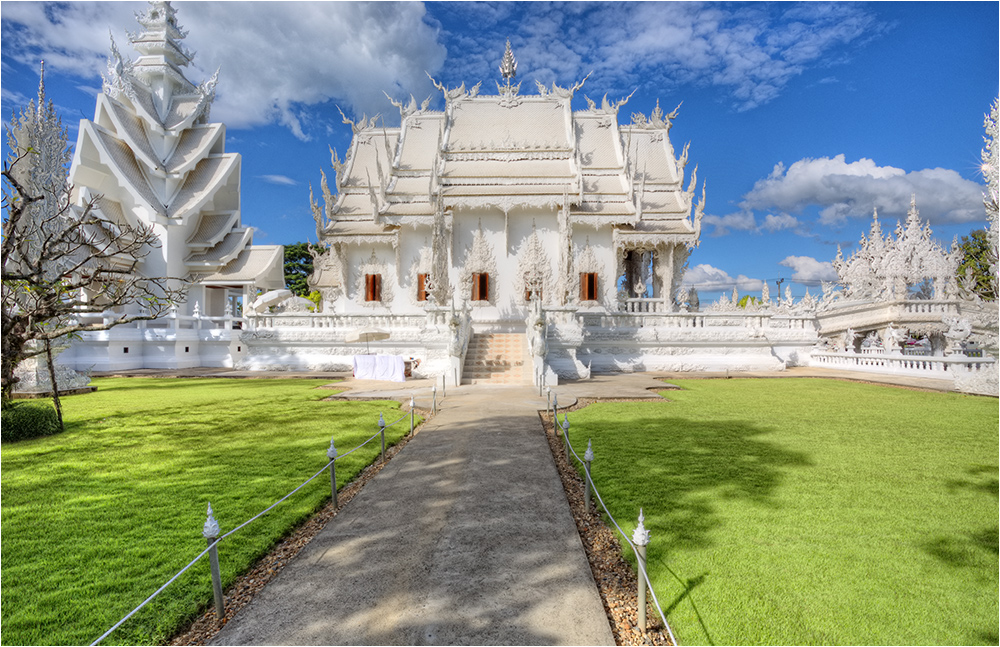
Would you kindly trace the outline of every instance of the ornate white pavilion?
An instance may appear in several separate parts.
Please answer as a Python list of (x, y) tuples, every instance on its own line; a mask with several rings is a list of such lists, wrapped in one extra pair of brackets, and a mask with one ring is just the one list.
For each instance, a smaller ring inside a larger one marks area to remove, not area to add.
[[(319, 241), (310, 285), (322, 295), (319, 307), (282, 289), (281, 246), (252, 246), (252, 231), (240, 225), (239, 155), (224, 152), (224, 125), (207, 122), (216, 79), (194, 87), (180, 71), (191, 59), (169, 2), (156, 1), (139, 21), (144, 30), (129, 37), (141, 57), (128, 62), (114, 49), (94, 120), (83, 120), (71, 174), (80, 201), (99, 193), (104, 214), (147, 222), (162, 233), (163, 248), (147, 259), (145, 271), (183, 278), (190, 285), (188, 300), (171, 319), (87, 335), (60, 359), (78, 369), (109, 370), (140, 367), (231, 366), (248, 370), (351, 370), (356, 356), (370, 352), (406, 359), (411, 374), (457, 384), (483, 382), (550, 384), (611, 371), (751, 371), (810, 365), (864, 372), (890, 372), (952, 379), (959, 390), (997, 394), (997, 308), (955, 278), (961, 251), (937, 246), (912, 203), (907, 223), (886, 237), (877, 218), (855, 255), (835, 259), (840, 281), (796, 302), (789, 291), (772, 299), (767, 290), (740, 306), (736, 291), (707, 306), (680, 285), (689, 255), (698, 247), (706, 195), (689, 166), (689, 145), (676, 149), (669, 134), (679, 109), (619, 117), (628, 99), (586, 101), (587, 109), (573, 110), (572, 101), (587, 79), (569, 88), (536, 84), (536, 94), (522, 93), (509, 43), (500, 63), (496, 94), (481, 93), (482, 83), (450, 89), (436, 82), (445, 109), (432, 110), (428, 101), (393, 102), (400, 112), (400, 126), (391, 128), (378, 118), (347, 119), (354, 137), (344, 159), (332, 150), (332, 174), (321, 173), (320, 196), (309, 193)], [(996, 214), (991, 212), (989, 235), (996, 247)]]
[(161, 245), (144, 258), (140, 271), (150, 276), (172, 277), (174, 286), (187, 285), (188, 299), (168, 319), (125, 326), (98, 333), (88, 333), (59, 359), (80, 369), (173, 368), (200, 366), (231, 366), (243, 349), (237, 336), (233, 336), (237, 303), (249, 300), (259, 290), (283, 288), (283, 246), (253, 246), (253, 229), (241, 225), (240, 154), (225, 152), (225, 125), (208, 121), (218, 74), (199, 86), (192, 84), (182, 72), (194, 57), (181, 43), (187, 34), (178, 27), (174, 8), (167, 2), (151, 2), (146, 14), (136, 16), (142, 31), (128, 36), (139, 57), (134, 61), (124, 58), (114, 44), (93, 120), (81, 120), (70, 175), (74, 203), (81, 205), (98, 195), (98, 209), (106, 219), (150, 226), (158, 233)]

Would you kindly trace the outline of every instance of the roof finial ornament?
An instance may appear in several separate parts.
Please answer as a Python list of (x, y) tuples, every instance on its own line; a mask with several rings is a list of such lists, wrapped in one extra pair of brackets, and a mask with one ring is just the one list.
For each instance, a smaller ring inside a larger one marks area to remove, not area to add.
[(500, 73), (507, 83), (509, 85), (516, 76), (517, 63), (512, 52), (509, 39), (507, 39), (505, 52), (502, 59), (499, 69)]

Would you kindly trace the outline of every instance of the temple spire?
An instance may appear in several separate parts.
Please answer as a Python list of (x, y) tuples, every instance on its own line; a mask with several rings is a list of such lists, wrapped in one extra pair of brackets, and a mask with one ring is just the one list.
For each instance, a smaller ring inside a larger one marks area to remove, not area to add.
[(508, 85), (512, 82), (516, 75), (517, 67), (517, 63), (512, 52), (509, 38), (506, 42), (506, 48), (499, 69), (500, 73), (507, 83)]
[(175, 10), (167, 0), (151, 0), (145, 14), (136, 14), (136, 20), (143, 29), (139, 34), (129, 33), (129, 40), (140, 56), (134, 64), (133, 73), (147, 84), (153, 92), (155, 105), (161, 119), (167, 115), (173, 94), (192, 94), (197, 88), (186, 78), (181, 69), (193, 61), (194, 53), (182, 46), (179, 42), (188, 35), (178, 27)]

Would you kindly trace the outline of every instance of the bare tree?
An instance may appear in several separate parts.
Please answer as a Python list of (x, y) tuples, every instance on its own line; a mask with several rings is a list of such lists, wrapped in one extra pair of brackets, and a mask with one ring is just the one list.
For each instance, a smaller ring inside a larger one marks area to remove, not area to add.
[[(83, 332), (103, 330), (132, 321), (154, 319), (167, 313), (173, 304), (183, 300), (183, 282), (176, 278), (143, 276), (140, 267), (143, 258), (161, 242), (151, 227), (102, 213), (100, 196), (93, 197), (80, 206), (71, 204), (72, 188), (68, 185), (66, 164), (71, 157), (66, 134), (51, 102), (45, 105), (43, 77), (39, 87), (38, 105), (33, 100), (19, 118), (13, 117), (8, 132), (9, 159), (4, 163), (2, 266), (2, 402), (7, 403), (17, 379), (13, 371), (21, 361), (46, 352), (52, 340)], [(102, 314), (101, 319), (87, 318), (87, 314)]]

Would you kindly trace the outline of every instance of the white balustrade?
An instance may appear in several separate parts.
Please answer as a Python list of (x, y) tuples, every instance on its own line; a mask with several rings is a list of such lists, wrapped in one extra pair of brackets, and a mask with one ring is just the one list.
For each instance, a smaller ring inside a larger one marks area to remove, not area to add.
[(943, 356), (916, 356), (899, 353), (887, 353), (879, 349), (863, 349), (863, 353), (812, 351), (810, 359), (810, 366), (850, 370), (899, 374), (910, 374), (917, 376), (947, 378), (959, 371), (972, 373), (989, 370), (996, 361), (993, 357), (969, 357), (961, 355)]

